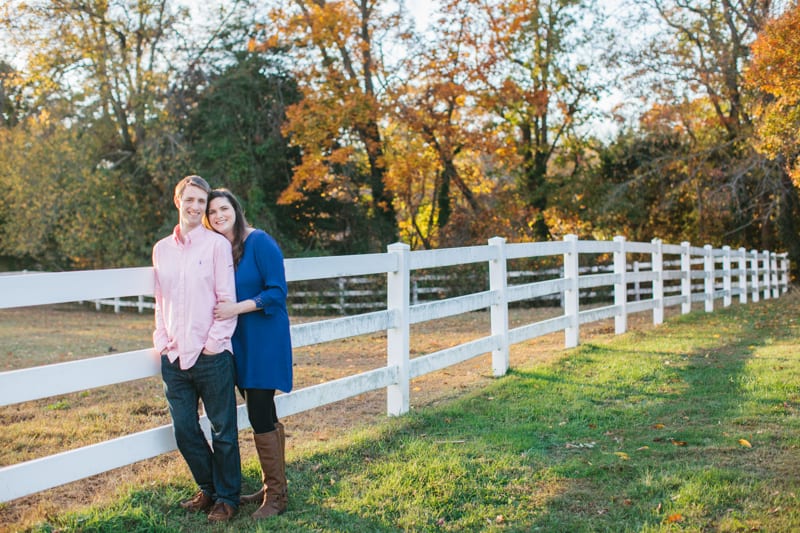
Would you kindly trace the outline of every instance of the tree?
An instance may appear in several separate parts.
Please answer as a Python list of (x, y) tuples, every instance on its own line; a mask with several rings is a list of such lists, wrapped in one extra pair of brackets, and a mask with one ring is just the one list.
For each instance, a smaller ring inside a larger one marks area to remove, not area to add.
[(8, 63), (0, 61), (0, 127), (14, 127), (19, 121), (23, 112), (22, 108), (23, 104), (20, 92), (16, 86), (15, 79), (19, 73)]
[[(477, 154), (491, 152), (494, 136), (483, 134), (479, 110), (475, 106), (475, 88), (470, 86), (471, 73), (476, 67), (463, 42), (464, 33), (471, 31), (469, 18), (461, 13), (440, 20), (435, 34), (425, 36), (411, 32), (407, 33), (406, 46), (408, 51), (396, 77), (403, 80), (393, 88), (390, 98), (394, 103), (391, 116), (395, 125), (390, 138), (391, 152), (387, 154), (390, 184), (396, 197), (401, 225), (413, 243), (420, 242), (425, 249), (443, 245), (462, 245), (467, 243), (450, 239), (456, 229), (464, 230), (464, 221), (477, 220), (484, 216), (484, 208), (478, 191), (486, 189), (486, 181), (480, 170)], [(460, 228), (448, 228), (452, 215), (463, 210), (463, 216), (458, 216)]]
[(11, 35), (13, 44), (27, 56), (27, 71), (21, 80), (35, 96), (38, 107), (60, 99), (69, 99), (84, 118), (108, 124), (107, 133), (114, 133), (108, 140), (104, 158), (114, 165), (127, 160), (145, 140), (148, 123), (163, 113), (162, 96), (166, 91), (173, 62), (166, 54), (168, 40), (175, 37), (175, 27), (180, 19), (188, 16), (186, 9), (171, 12), (169, 0), (143, 0), (133, 3), (119, 0), (9, 2), (0, 12), (3, 26)]
[[(26, 209), (31, 203), (25, 199), (55, 186), (63, 200), (49, 204), (49, 210), (30, 211), (30, 232), (26, 243), (26, 228), (11, 224), (4, 228), (3, 248), (18, 253), (19, 257), (55, 268), (118, 266), (149, 263), (150, 247), (160, 231), (174, 225), (174, 208), (171, 201), (173, 183), (182, 175), (190, 172), (182, 129), (187, 112), (181, 100), (205, 84), (198, 58), (209, 49), (210, 40), (199, 47), (180, 34), (180, 25), (188, 20), (189, 10), (167, 0), (69, 0), (20, 2), (16, 0), (0, 5), (0, 28), (15, 48), (22, 65), (13, 77), (4, 77), (4, 94), (13, 94), (29, 120), (8, 134), (9, 142), (19, 148), (35, 142), (52, 149), (43, 155), (38, 149), (6, 154), (16, 165), (5, 169), (4, 181), (18, 193), (6, 199), (12, 209)], [(30, 181), (32, 169), (36, 169), (36, 178)], [(36, 233), (35, 228), (46, 229), (47, 233)], [(74, 249), (63, 248), (70, 241)]]
[(291, 147), (281, 131), (287, 107), (300, 101), (300, 95), (296, 82), (281, 66), (279, 58), (271, 58), (262, 54), (242, 52), (237, 57), (237, 61), (211, 80), (207, 89), (200, 95), (190, 114), (187, 130), (192, 153), (191, 166), (215, 184), (230, 188), (240, 197), (250, 223), (266, 229), (281, 240), (282, 247), (287, 253), (323, 248), (327, 244), (311, 231), (316, 226), (309, 216), (318, 210), (314, 204), (325, 202), (316, 195), (309, 193), (304, 201), (283, 205), (277, 203), (278, 196), (292, 181), (292, 168), (300, 163), (299, 150)]
[[(600, 35), (602, 19), (595, 9), (594, 2), (585, 0), (502, 1), (468, 0), (474, 8), (474, 16), (481, 23), (474, 27), (468, 38), (480, 62), (474, 72), (477, 82), (482, 85), (482, 106), (499, 118), (499, 136), (512, 140), (516, 153), (507, 165), (509, 169), (518, 169), (520, 191), (530, 210), (533, 234), (536, 239), (550, 239), (550, 232), (544, 215), (552, 189), (550, 175), (554, 161), (562, 149), (562, 142), (591, 116), (590, 102), (597, 98), (601, 90), (589, 67), (591, 50), (587, 44)], [(461, 9), (461, 1), (448, 3), (448, 11)]]
[(749, 85), (763, 92), (766, 96), (756, 108), (759, 120), (758, 127), (759, 149), (769, 157), (785, 160), (786, 167), (796, 186), (800, 186), (800, 147), (797, 142), (800, 137), (800, 75), (800, 64), (797, 60), (800, 56), (800, 4), (796, 3), (781, 16), (767, 23), (753, 44), (753, 58), (746, 75)]
[(697, 235), (705, 242), (774, 249), (796, 215), (793, 205), (796, 194), (787, 186), (786, 173), (753, 150), (753, 133), (752, 120), (755, 97), (743, 82), (743, 70), (750, 58), (750, 45), (769, 17), (771, 3), (758, 0), (735, 2), (724, 0), (686, 2), (679, 0), (648, 0), (644, 5), (639, 24), (659, 20), (661, 24), (645, 39), (630, 60), (636, 90), (652, 107), (647, 116), (660, 122), (659, 128), (670, 128), (682, 135), (681, 150), (670, 157), (666, 153), (659, 159), (664, 177), (673, 168), (684, 168), (679, 186), (690, 195)]
[(0, 197), (0, 212), (16, 214), (0, 218), (0, 254), (14, 258), (16, 267), (55, 270), (128, 266), (145, 264), (152, 241), (141, 239), (150, 222), (136, 212), (137, 200), (135, 194), (109, 177), (109, 170), (94, 165), (94, 154), (98, 152), (97, 137), (84, 135), (76, 128), (67, 127), (60, 119), (44, 111), (36, 115), (26, 116), (15, 128), (0, 128), (0, 187), (4, 192)]
[[(9, 37), (25, 64), (13, 81), (35, 120), (47, 117), (49, 128), (38, 130), (30, 125), (18, 133), (55, 143), (55, 152), (74, 164), (58, 164), (49, 157), (27, 162), (27, 167), (38, 167), (41, 161), (50, 161), (55, 167), (41, 171), (62, 189), (70, 192), (72, 184), (83, 184), (85, 193), (97, 194), (93, 206), (103, 212), (84, 209), (77, 214), (82, 217), (92, 212), (98, 221), (113, 220), (135, 229), (131, 234), (113, 225), (90, 225), (101, 232), (97, 239), (75, 238), (76, 249), (70, 261), (50, 266), (64, 268), (76, 265), (112, 266), (123, 260), (138, 264), (148, 260), (148, 249), (163, 218), (163, 197), (166, 183), (174, 181), (176, 177), (152, 175), (153, 164), (145, 158), (161, 140), (172, 61), (167, 52), (169, 40), (176, 38), (176, 23), (188, 14), (185, 10), (170, 11), (171, 3), (166, 0), (143, 0), (133, 3), (121, 0), (8, 2), (0, 10), (0, 25)], [(76, 237), (64, 233), (69, 225), (51, 225), (43, 221), (43, 226), (56, 233), (47, 237), (57, 256), (56, 241)], [(106, 253), (105, 239), (121, 240), (127, 237), (133, 240), (118, 243), (119, 253)], [(49, 216), (70, 217), (75, 213), (55, 203)], [(25, 168), (6, 178), (21, 181), (25, 179)], [(90, 254), (83, 245), (89, 241), (100, 247)], [(34, 157), (24, 151), (19, 157)], [(136, 250), (139, 255), (131, 258), (131, 250)], [(137, 213), (126, 221), (126, 213)], [(38, 212), (32, 216), (46, 216)]]
[(386, 169), (385, 144), (380, 124), (384, 116), (379, 81), (385, 74), (384, 56), (378, 53), (378, 45), (388, 42), (388, 35), (396, 32), (397, 17), (382, 14), (387, 3), (380, 0), (331, 1), (319, 0), (292, 0), (285, 9), (273, 8), (268, 17), (269, 23), (262, 24), (260, 42), (252, 41), (252, 50), (283, 49), (291, 56), (290, 64), (303, 92), (302, 100), (288, 109), (285, 132), (302, 151), (302, 163), (295, 168), (292, 183), (282, 194), (281, 201), (289, 203), (301, 200), (311, 191), (345, 202), (365, 205), (369, 210), (371, 232), (361, 234), (370, 241), (363, 244), (369, 249), (377, 249), (396, 239), (396, 221), (393, 195), (385, 182)]

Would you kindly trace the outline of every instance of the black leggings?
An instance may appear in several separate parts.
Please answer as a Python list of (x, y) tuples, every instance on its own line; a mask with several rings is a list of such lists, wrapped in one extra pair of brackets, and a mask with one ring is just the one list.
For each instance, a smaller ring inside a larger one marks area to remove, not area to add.
[(255, 434), (267, 433), (276, 430), (275, 425), (278, 421), (274, 399), (275, 389), (245, 389), (245, 397), (249, 421)]

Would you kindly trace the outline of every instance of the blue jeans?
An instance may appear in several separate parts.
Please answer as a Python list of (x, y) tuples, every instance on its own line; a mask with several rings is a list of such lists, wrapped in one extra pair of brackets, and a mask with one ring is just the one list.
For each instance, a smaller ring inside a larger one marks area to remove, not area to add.
[[(216, 355), (200, 355), (195, 365), (191, 369), (181, 370), (177, 359), (172, 364), (165, 354), (160, 360), (165, 393), (173, 423), (174, 433), (178, 448), (189, 467), (194, 479), (202, 491), (218, 502), (227, 503), (234, 508), (238, 507), (241, 488), (240, 456), (239, 452), (235, 389), (235, 370), (233, 356), (228, 350)], [(212, 444), (210, 448), (199, 423), (198, 406), (201, 398), (211, 426)]]

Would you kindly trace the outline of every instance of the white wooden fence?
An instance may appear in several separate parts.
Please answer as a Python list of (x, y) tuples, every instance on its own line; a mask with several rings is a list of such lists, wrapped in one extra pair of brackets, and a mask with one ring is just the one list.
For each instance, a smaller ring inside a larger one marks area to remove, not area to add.
[[(387, 331), (387, 366), (276, 396), (279, 416), (284, 417), (382, 388), (387, 390), (387, 415), (400, 415), (409, 411), (410, 380), (490, 352), (494, 376), (504, 376), (509, 366), (509, 346), (550, 333), (564, 331), (566, 348), (578, 346), (580, 324), (614, 317), (616, 334), (626, 332), (628, 314), (652, 310), (654, 324), (662, 323), (666, 307), (681, 305), (682, 313), (690, 312), (693, 302), (703, 302), (706, 312), (712, 312), (718, 299), (727, 307), (735, 296), (742, 303), (777, 297), (788, 290), (789, 262), (785, 254), (706, 247), (664, 244), (657, 239), (649, 243), (629, 242), (620, 236), (611, 241), (580, 241), (573, 234), (558, 242), (507, 244), (503, 238), (490, 238), (488, 245), (412, 252), (406, 244), (391, 244), (386, 253), (285, 260), (287, 281), (294, 281), (382, 274), (387, 276), (386, 309), (357, 315), (294, 325), (291, 332), (295, 348), (376, 332)], [(176, 448), (170, 424), (104, 442), (0, 468), (0, 503), (160, 455)], [(140, 350), (0, 373), (0, 407), (155, 376), (160, 372), (159, 359), (148, 346)], [(153, 294), (152, 268), (122, 269), (0, 276), (0, 309)], [(487, 308), (491, 311), (486, 336), (445, 350), (409, 358), (410, 325)], [(411, 305), (409, 280), (412, 271), (483, 262), (489, 265), (488, 288), (468, 295)], [(510, 329), (508, 325), (508, 304), (563, 293), (563, 315)], [(562, 277), (530, 283), (509, 284), (507, 262), (516, 259), (562, 256)], [(581, 309), (579, 294), (583, 290), (601, 287), (614, 292), (614, 304)], [(614, 271), (582, 275), (578, 264), (588, 256), (613, 256)], [(649, 284), (651, 298), (629, 301), (629, 286), (642, 283)], [(630, 254), (650, 255), (649, 270), (629, 271)], [(238, 419), (240, 430), (249, 426), (244, 405), (239, 407)]]

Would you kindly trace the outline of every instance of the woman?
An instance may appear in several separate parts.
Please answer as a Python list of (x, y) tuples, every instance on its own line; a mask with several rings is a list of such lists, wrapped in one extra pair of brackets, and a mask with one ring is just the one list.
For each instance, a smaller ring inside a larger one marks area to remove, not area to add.
[(209, 194), (205, 222), (215, 231), (225, 236), (232, 244), (235, 272), (237, 302), (221, 302), (214, 308), (215, 318), (221, 319), (238, 316), (238, 323), (232, 339), (237, 375), (237, 385), (245, 396), (249, 418), (262, 472), (263, 487), (254, 494), (242, 496), (241, 503), (260, 502), (261, 506), (252, 515), (255, 519), (281, 514), (286, 510), (288, 503), (285, 469), (285, 435), (283, 425), (278, 421), (274, 398), (276, 390), (291, 392), (293, 379), (290, 327), (286, 303), (287, 288), (282, 253), (274, 239), (263, 231), (249, 226), (245, 219), (240, 203), (228, 189), (215, 189)]

